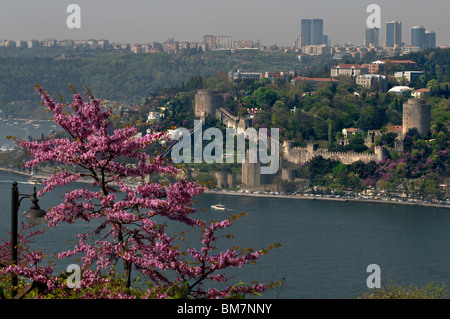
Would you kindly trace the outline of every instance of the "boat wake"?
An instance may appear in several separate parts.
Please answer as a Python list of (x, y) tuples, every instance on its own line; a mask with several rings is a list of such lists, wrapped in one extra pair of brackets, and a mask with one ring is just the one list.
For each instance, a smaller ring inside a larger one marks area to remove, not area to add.
[(25, 181), (9, 180), (0, 180), (0, 183), (5, 183), (12, 184), (14, 182), (18, 182), (16, 183), (21, 184), (34, 185), (41, 184), (40, 182), (36, 183), (32, 181)]

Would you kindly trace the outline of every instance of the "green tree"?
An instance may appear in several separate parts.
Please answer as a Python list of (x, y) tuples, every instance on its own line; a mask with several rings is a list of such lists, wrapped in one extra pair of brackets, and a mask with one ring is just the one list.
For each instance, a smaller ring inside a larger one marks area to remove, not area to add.
[(254, 97), (258, 107), (263, 107), (267, 104), (270, 108), (278, 99), (278, 94), (273, 90), (267, 87), (262, 87), (258, 89), (253, 93)]

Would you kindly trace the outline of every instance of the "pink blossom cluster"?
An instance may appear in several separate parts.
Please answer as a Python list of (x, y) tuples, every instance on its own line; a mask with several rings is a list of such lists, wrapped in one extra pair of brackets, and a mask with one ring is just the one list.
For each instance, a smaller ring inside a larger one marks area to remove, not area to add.
[[(217, 253), (213, 244), (217, 239), (215, 235), (216, 231), (229, 227), (233, 222), (229, 219), (219, 222), (212, 222), (209, 227), (205, 221), (191, 217), (196, 211), (193, 205), (193, 198), (203, 192), (204, 188), (196, 183), (182, 179), (170, 184), (163, 181), (145, 181), (144, 177), (153, 174), (160, 176), (177, 174), (180, 170), (167, 164), (163, 156), (151, 156), (146, 150), (166, 135), (162, 132), (138, 136), (136, 127), (114, 128), (110, 109), (89, 94), (87, 102), (75, 91), (72, 104), (56, 103), (42, 88), (36, 87), (45, 105), (53, 114), (54, 120), (69, 136), (41, 141), (17, 141), (19, 145), (27, 149), (33, 157), (25, 166), (32, 167), (48, 161), (71, 168), (68, 170), (61, 170), (47, 179), (39, 195), (49, 192), (55, 187), (78, 181), (82, 178), (89, 178), (92, 182), (91, 186), (67, 192), (62, 203), (50, 209), (45, 217), (50, 229), (62, 222), (70, 224), (79, 219), (88, 222), (95, 219), (100, 221), (100, 226), (88, 233), (78, 235), (78, 242), (72, 249), (58, 253), (58, 259), (81, 255), (82, 269), (81, 288), (104, 287), (95, 293), (88, 289), (81, 297), (93, 298), (134, 297), (124, 291), (111, 290), (110, 279), (116, 275), (115, 266), (120, 260), (123, 264), (126, 288), (128, 288), (131, 269), (135, 269), (149, 281), (149, 289), (142, 293), (141, 297), (163, 298), (171, 296), (171, 286), (184, 287), (187, 296), (207, 298), (223, 298), (234, 294), (243, 295), (263, 292), (266, 287), (260, 284), (231, 286), (224, 289), (202, 289), (202, 283), (207, 280), (214, 282), (227, 282), (227, 278), (222, 271), (230, 267), (240, 267), (261, 257), (261, 252), (242, 253), (232, 249)], [(164, 223), (157, 224), (156, 217), (203, 229), (202, 248), (198, 251), (192, 247), (187, 253), (179, 250), (176, 237), (168, 234)], [(51, 268), (44, 268), (34, 273), (23, 268), (9, 267), (7, 271), (17, 273), (32, 280), (47, 281), (49, 289), (58, 287), (50, 276)], [(126, 182), (129, 177), (142, 179), (139, 185), (131, 185)], [(175, 279), (169, 279), (168, 272), (176, 273)], [(67, 105), (71, 112), (65, 110)]]

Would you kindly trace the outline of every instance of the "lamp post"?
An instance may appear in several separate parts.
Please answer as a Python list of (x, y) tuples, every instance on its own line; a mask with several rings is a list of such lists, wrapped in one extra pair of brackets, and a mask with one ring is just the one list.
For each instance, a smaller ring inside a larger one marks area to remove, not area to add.
[[(23, 215), (27, 220), (29, 224), (34, 225), (39, 225), (46, 213), (44, 210), (40, 209), (39, 205), (37, 204), (38, 200), (36, 194), (36, 187), (34, 187), (34, 194), (19, 194), (18, 184), (15, 180), (12, 184), (11, 218), (11, 257), (13, 265), (17, 265), (18, 257), (17, 258), (18, 235), (18, 212), (20, 205), (21, 201), (25, 198), (30, 199), (33, 203), (29, 210), (25, 211)], [(17, 276), (13, 273), (11, 278), (12, 292), (13, 298), (17, 293)]]

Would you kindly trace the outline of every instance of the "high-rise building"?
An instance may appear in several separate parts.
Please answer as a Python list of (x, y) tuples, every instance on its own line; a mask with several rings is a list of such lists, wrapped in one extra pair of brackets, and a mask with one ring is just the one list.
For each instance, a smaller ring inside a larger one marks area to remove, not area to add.
[(424, 49), (425, 47), (425, 28), (422, 26), (413, 26), (411, 30), (411, 45), (414, 46)]
[(386, 47), (392, 47), (401, 46), (402, 42), (402, 23), (398, 21), (388, 21), (390, 22), (386, 22), (386, 44), (385, 42)]
[(213, 35), (207, 35), (203, 36), (203, 43), (207, 44), (210, 47), (208, 48), (213, 48), (215, 45), (215, 36)]
[(308, 19), (302, 19), (301, 22), (301, 47), (307, 46), (312, 44), (312, 37), (311, 39), (312, 33), (312, 20)]
[(436, 46), (436, 33), (433, 31), (426, 31), (425, 34), (425, 47), (426, 49), (431, 48), (435, 48)]
[(328, 44), (328, 37), (323, 34), (323, 19), (301, 19), (301, 35), (300, 39), (301, 47), (312, 45), (317, 45)]
[(319, 45), (323, 44), (323, 20), (321, 19), (313, 19), (312, 22), (312, 44), (315, 45)]
[(364, 43), (366, 47), (378, 47), (379, 43), (379, 28), (371, 28), (365, 30), (365, 41)]
[(232, 36), (215, 36), (215, 44), (218, 48), (227, 49), (231, 49), (232, 47), (233, 42), (232, 40)]

